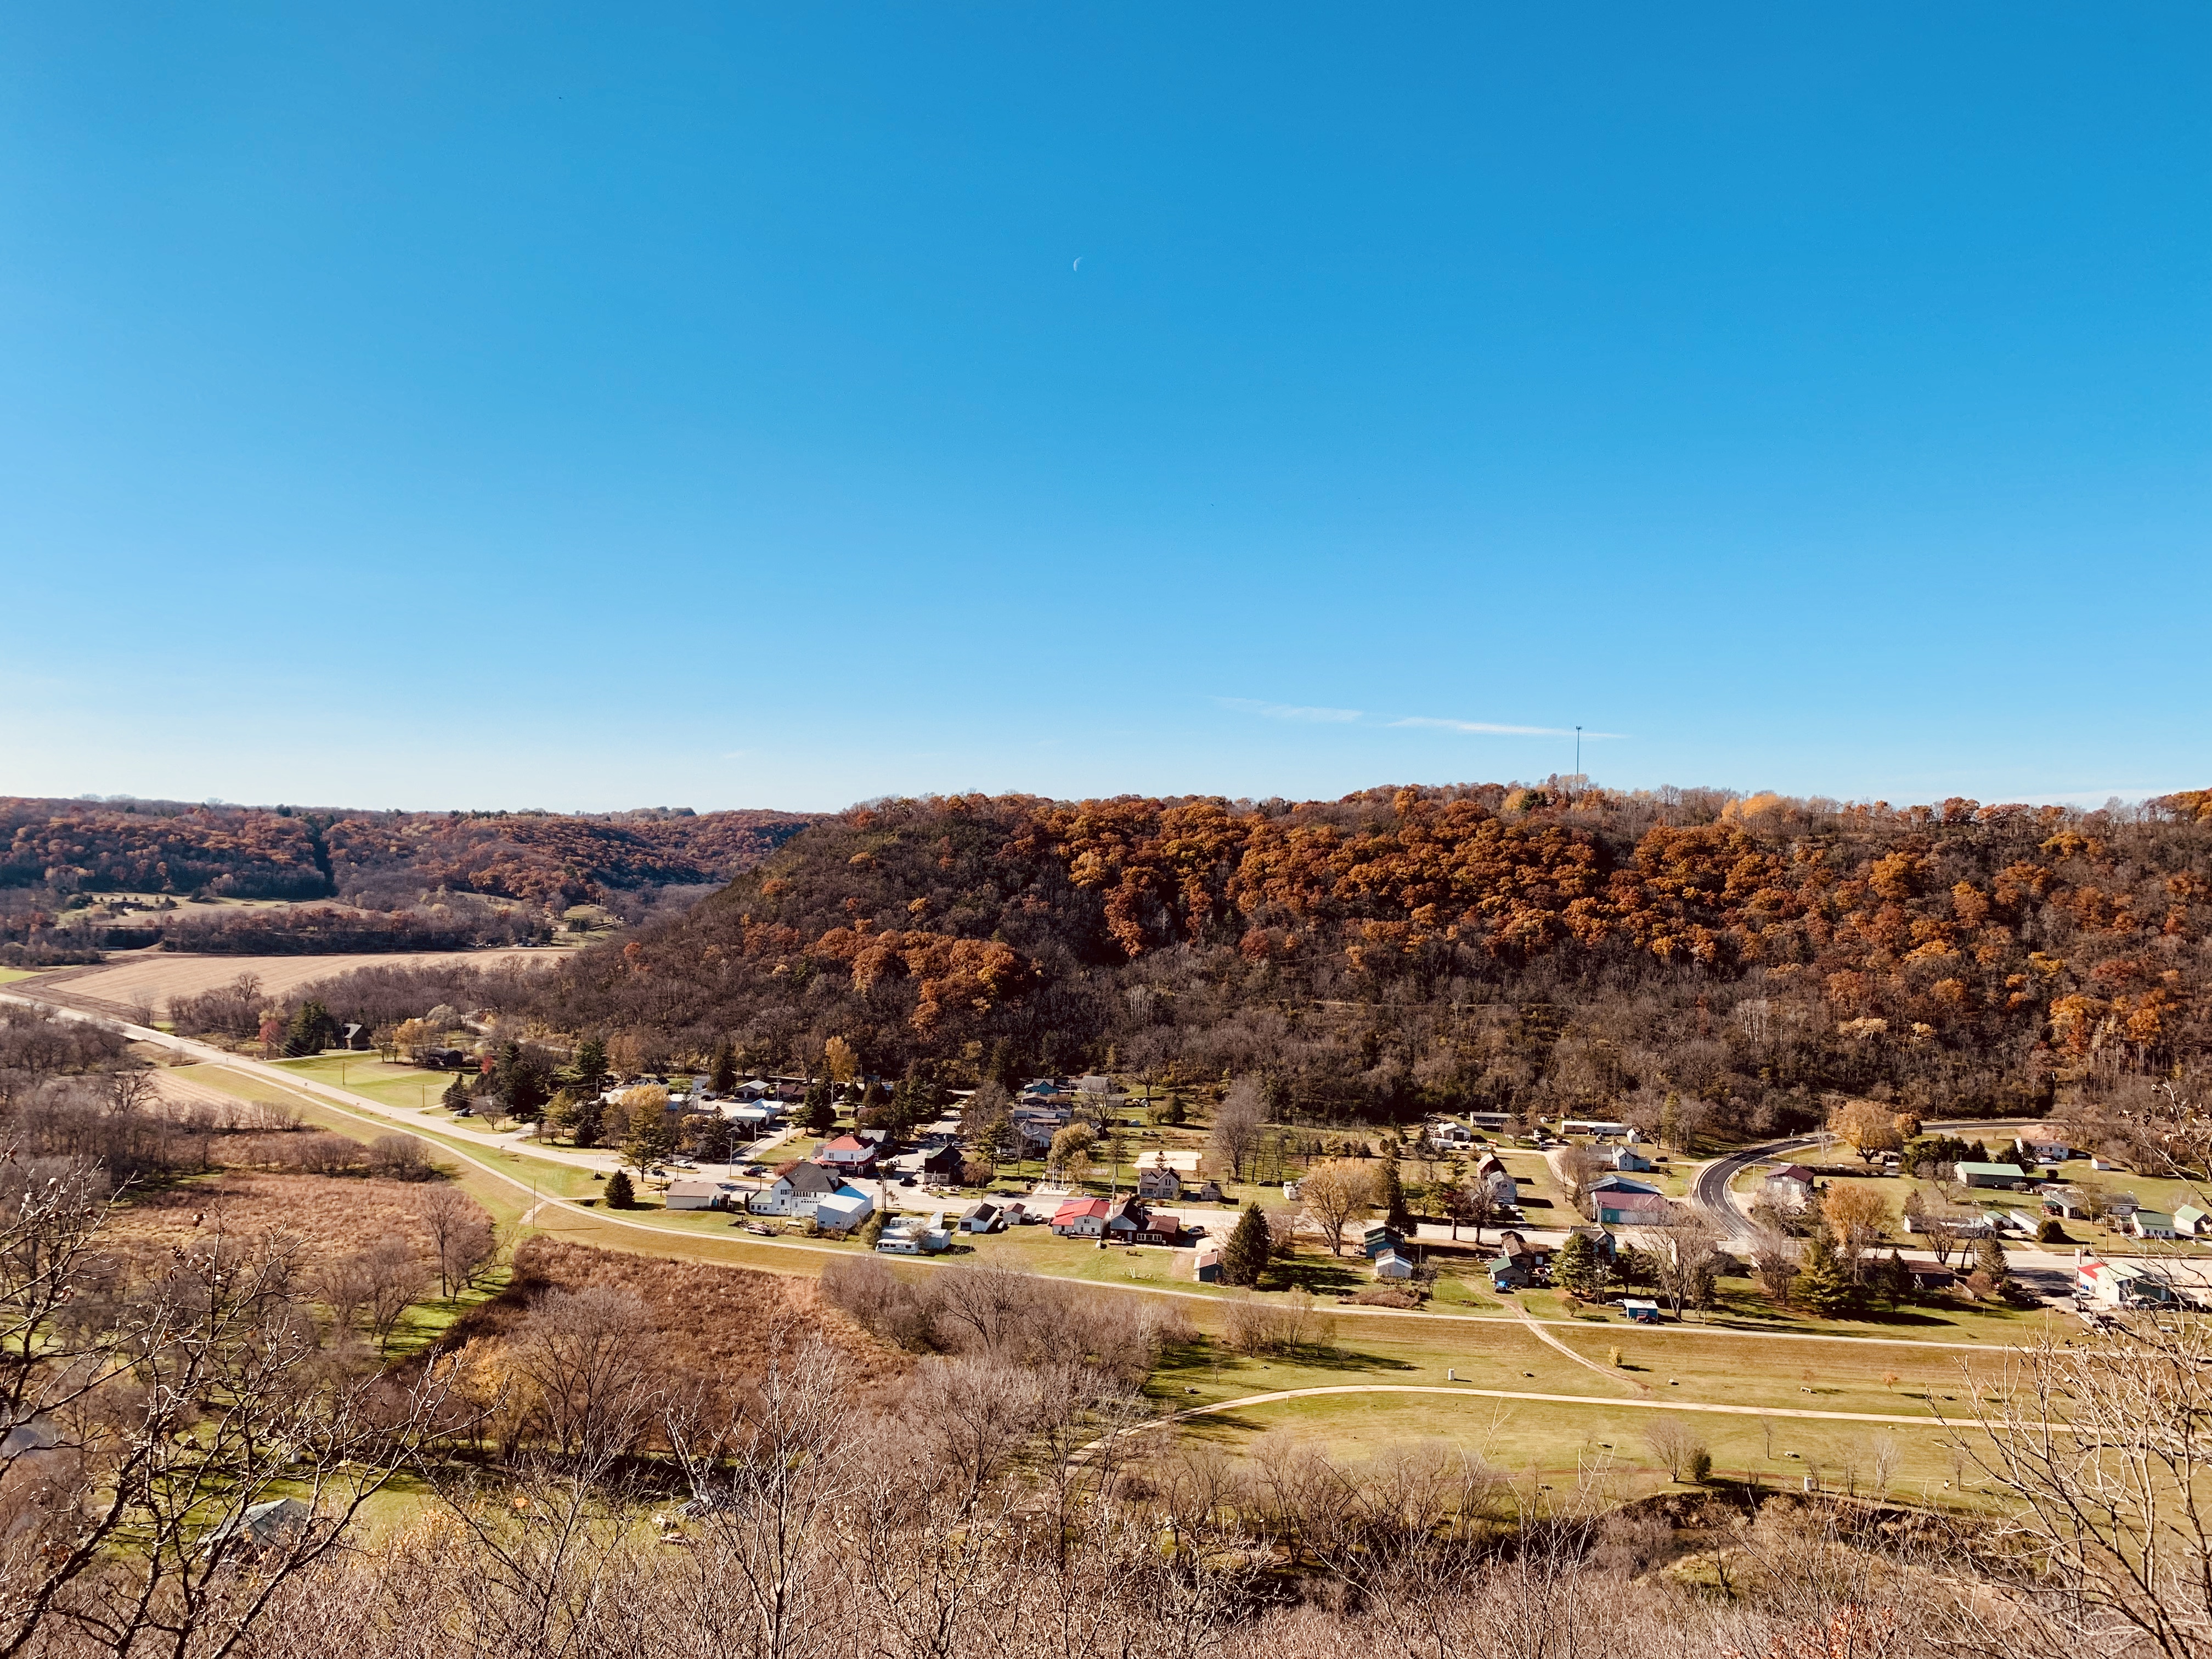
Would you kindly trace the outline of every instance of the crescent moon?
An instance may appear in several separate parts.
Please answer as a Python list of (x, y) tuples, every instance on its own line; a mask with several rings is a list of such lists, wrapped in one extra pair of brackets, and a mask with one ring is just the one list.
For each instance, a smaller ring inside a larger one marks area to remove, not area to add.
[(1077, 256), (1073, 261), (1072, 266), (1072, 270), (1079, 270), (1080, 259), (1082, 256)]

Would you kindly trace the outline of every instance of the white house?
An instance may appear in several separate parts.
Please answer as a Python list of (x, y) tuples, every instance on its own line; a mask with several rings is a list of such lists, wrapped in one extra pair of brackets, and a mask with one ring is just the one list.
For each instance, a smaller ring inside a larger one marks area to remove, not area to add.
[(814, 1215), (820, 1201), (836, 1194), (843, 1183), (838, 1174), (818, 1163), (799, 1162), (781, 1167), (770, 1186), (755, 1194), (747, 1206), (755, 1213), (793, 1216)]
[(872, 1169), (878, 1154), (878, 1148), (874, 1143), (848, 1133), (830, 1140), (820, 1150), (817, 1156), (821, 1162), (852, 1170), (865, 1170)]
[(825, 1231), (844, 1231), (860, 1224), (874, 1209), (874, 1200), (871, 1195), (850, 1185), (840, 1186), (836, 1193), (819, 1200), (813, 1212), (817, 1224)]
[(1374, 1267), (1376, 1279), (1385, 1280), (1410, 1280), (1413, 1275), (1414, 1268), (1413, 1261), (1395, 1249), (1386, 1249), (1375, 1259)]
[(1609, 1160), (1614, 1170), (1632, 1173), (1650, 1172), (1653, 1167), (1651, 1162), (1632, 1146), (1624, 1145), (1613, 1150)]
[(1763, 1194), (1768, 1200), (1786, 1208), (1797, 1209), (1804, 1207), (1811, 1200), (1815, 1177), (1811, 1170), (1797, 1164), (1787, 1164), (1770, 1172), (1762, 1182)]
[(1182, 1194), (1182, 1183), (1181, 1173), (1173, 1168), (1148, 1161), (1137, 1172), (1137, 1191), (1139, 1197), (1148, 1200), (1179, 1200)]
[(2100, 1307), (2124, 1308), (2139, 1305), (2172, 1305), (2179, 1300), (2173, 1289), (2157, 1275), (2134, 1262), (2106, 1262), (2076, 1255), (2075, 1297)]
[(2212, 1224), (2212, 1216), (2195, 1206), (2182, 1206), (2175, 1211), (2172, 1218), (2175, 1234), (2183, 1237), (2203, 1237)]
[(2151, 1239), (2172, 1240), (2176, 1236), (2175, 1218), (2164, 1212), (2138, 1208), (2128, 1218), (2125, 1229), (2136, 1237)]

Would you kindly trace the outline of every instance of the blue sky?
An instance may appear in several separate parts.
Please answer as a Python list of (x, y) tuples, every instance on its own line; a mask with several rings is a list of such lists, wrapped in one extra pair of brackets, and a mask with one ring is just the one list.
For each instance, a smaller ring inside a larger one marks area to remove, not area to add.
[(0, 790), (415, 806), (836, 805), (877, 794), (966, 788), (1324, 796), (1380, 783), (1538, 777), (1571, 767), (1575, 724), (1594, 778), (1870, 797), (2100, 799), (2212, 784), (2204, 636), (2212, 586), (2212, 7), (2008, 5), (177, 7), (17, 8), (0, 91)]

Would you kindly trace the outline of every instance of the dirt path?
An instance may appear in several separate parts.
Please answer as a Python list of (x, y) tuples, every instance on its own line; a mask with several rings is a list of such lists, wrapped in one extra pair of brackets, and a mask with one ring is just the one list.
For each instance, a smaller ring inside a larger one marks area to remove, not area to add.
[[(1488, 1389), (1469, 1386), (1377, 1384), (1321, 1386), (1256, 1395), (1184, 1410), (1131, 1429), (1128, 1432), (1145, 1432), (1195, 1419), (1285, 1401), (1318, 1396), (1376, 1393), (1452, 1395), (1553, 1404), (1772, 1418), (1802, 1419), (1940, 1428), (1948, 1425), (1934, 1416), (1911, 1416), (1652, 1400), (1565, 1395), (1536, 1392)], [(2039, 1424), (2023, 1425), (2036, 1430), (2049, 1428), (2064, 1431), (2067, 1425)]]
[(1613, 1382), (1627, 1383), (1637, 1390), (1639, 1396), (1649, 1395), (1650, 1387), (1639, 1380), (1624, 1376), (1610, 1367), (1601, 1365), (1570, 1347), (1534, 1319), (1516, 1298), (1509, 1296), (1507, 1301), (1522, 1323), (1540, 1342), (1582, 1366)]

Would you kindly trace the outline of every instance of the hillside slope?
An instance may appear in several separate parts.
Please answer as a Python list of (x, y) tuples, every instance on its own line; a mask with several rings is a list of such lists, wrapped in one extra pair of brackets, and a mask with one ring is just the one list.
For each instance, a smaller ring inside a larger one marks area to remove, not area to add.
[(750, 865), (813, 820), (811, 815), (757, 811), (702, 813), (660, 811), (585, 816), (539, 813), (417, 813), (283, 807), (267, 809), (156, 802), (104, 803), (0, 797), (0, 889), (65, 884), (66, 889), (290, 900), (331, 898), (372, 905), (394, 884), (415, 893), (438, 888), (567, 905), (602, 897), (607, 890), (649, 884), (720, 882)]
[(1407, 1115), (1427, 1105), (1564, 1106), (1670, 1092), (1743, 1132), (1812, 1121), (1822, 1090), (1867, 1091), (1943, 1114), (2040, 1109), (2055, 1092), (2202, 1060), (2212, 908), (2212, 818), (2202, 797), (2175, 797), (2125, 814), (1951, 801), (1906, 809), (1693, 792), (1562, 793), (1492, 785), (1374, 791), (1327, 803), (960, 797), (877, 804), (822, 822), (686, 915), (564, 967), (544, 1012), (569, 1028), (634, 1030), (676, 1056), (732, 1036), (763, 1063), (801, 1065), (842, 1035), (875, 1070), (934, 1062), (949, 1073), (1103, 1064), (1196, 1077), (1265, 1068), (1314, 1114)]

